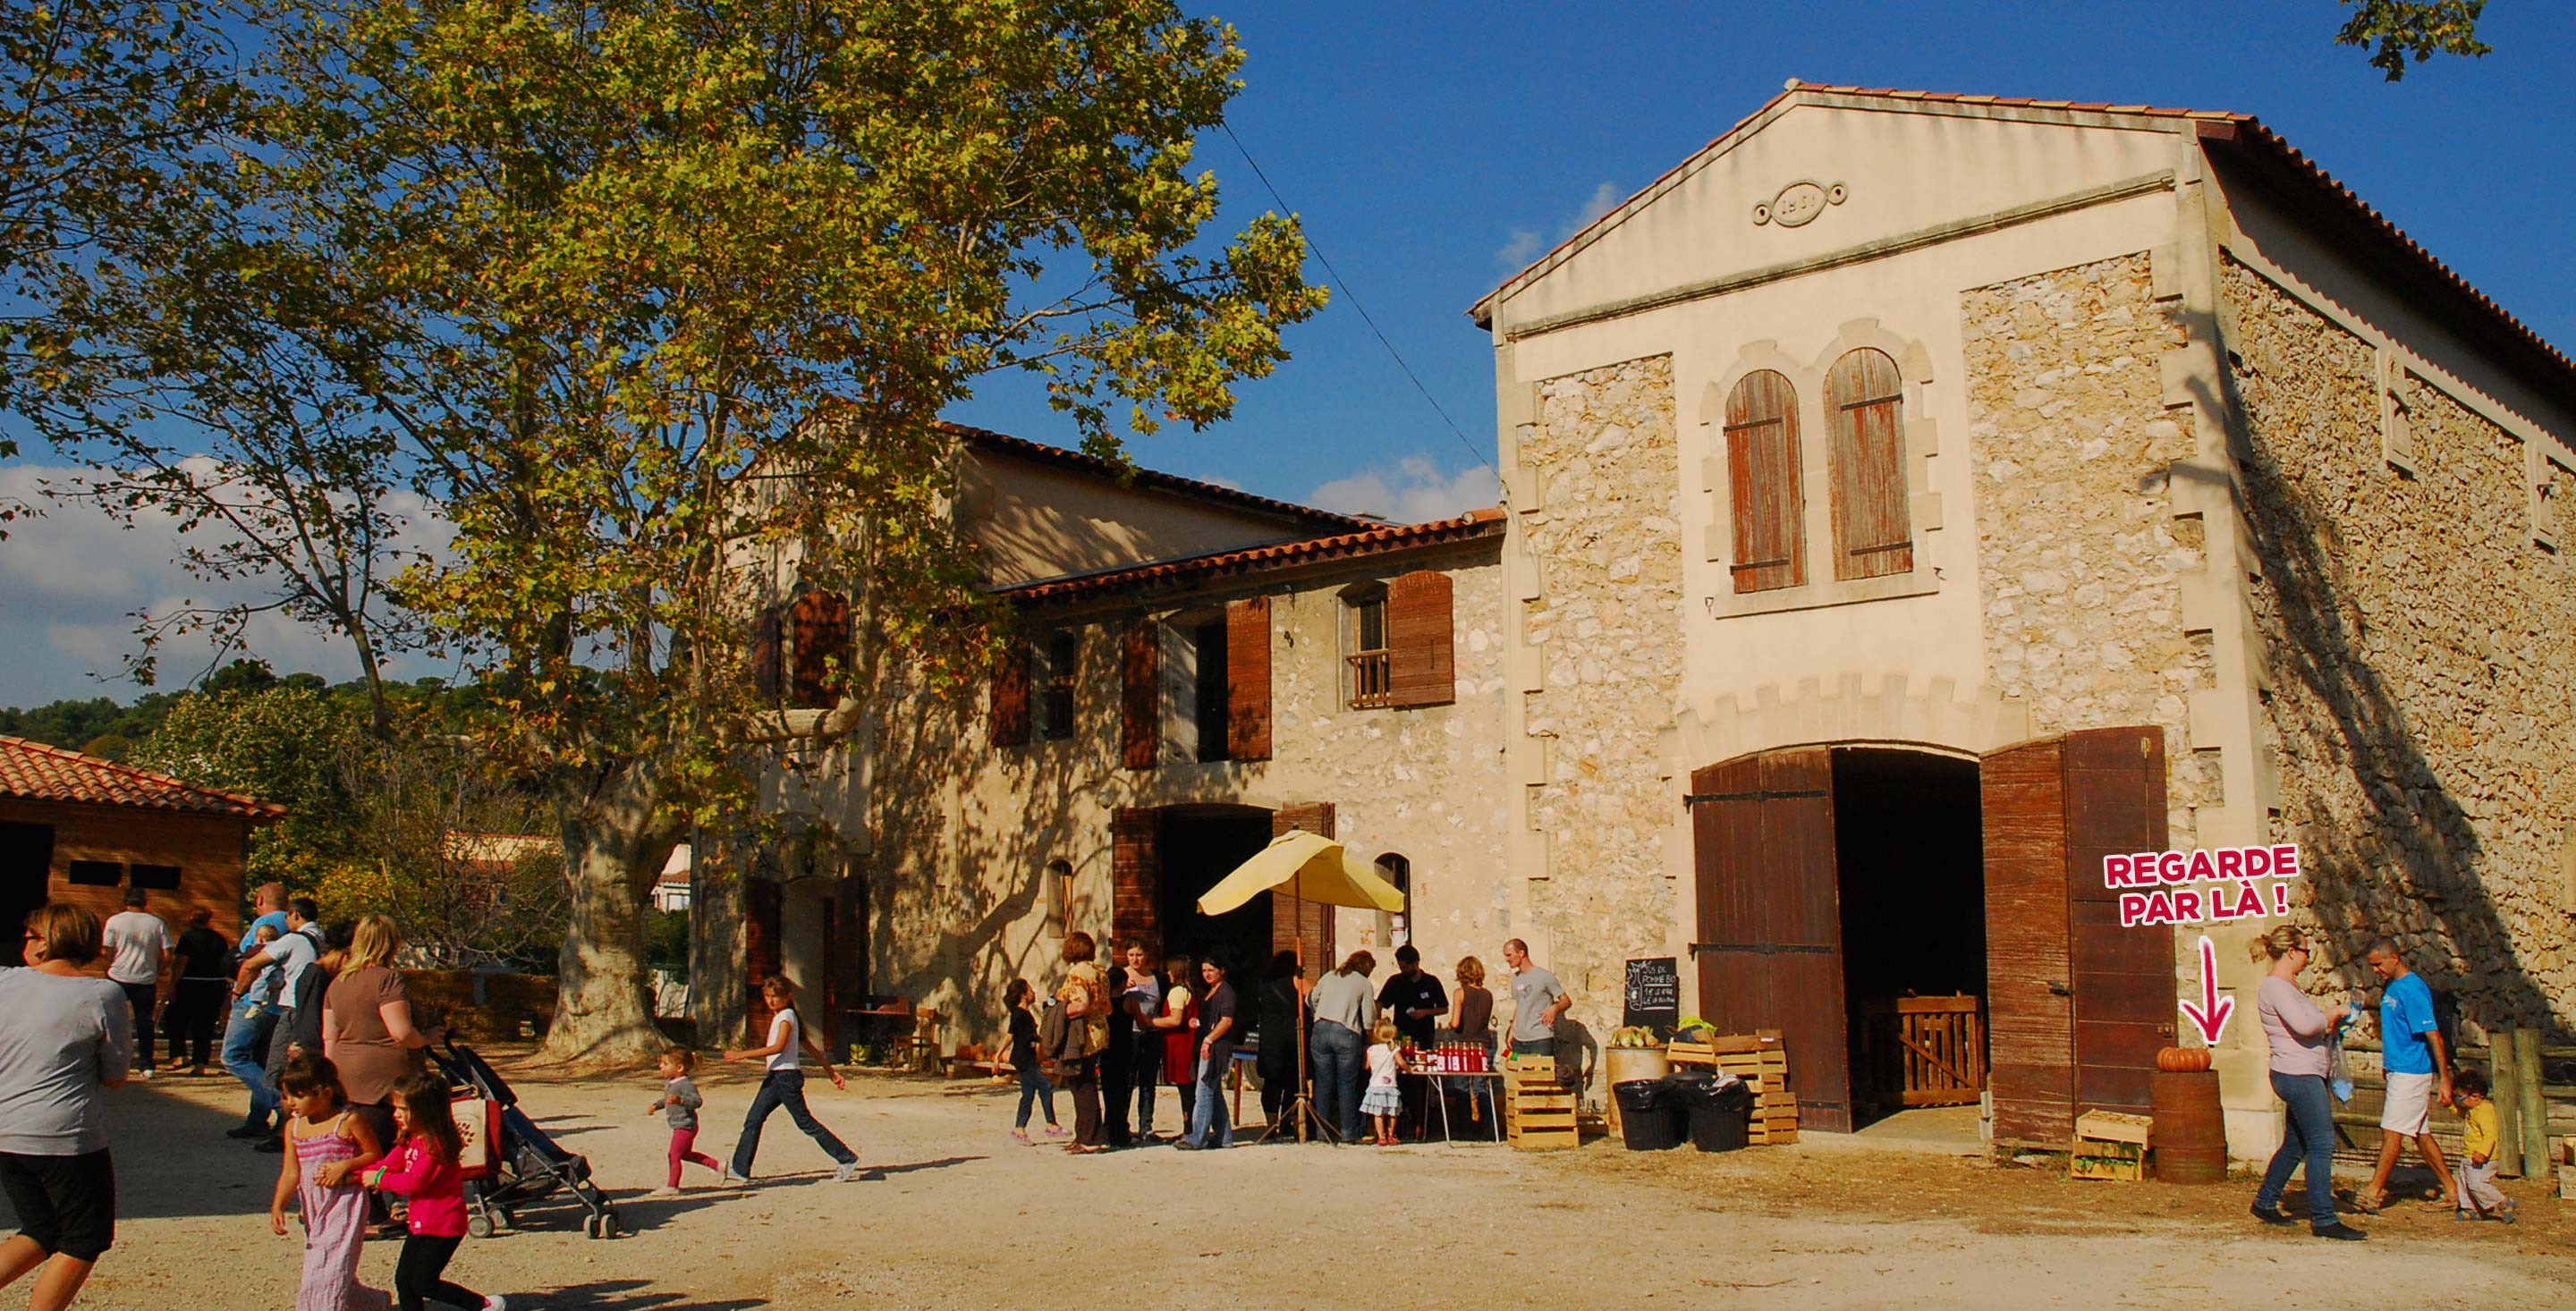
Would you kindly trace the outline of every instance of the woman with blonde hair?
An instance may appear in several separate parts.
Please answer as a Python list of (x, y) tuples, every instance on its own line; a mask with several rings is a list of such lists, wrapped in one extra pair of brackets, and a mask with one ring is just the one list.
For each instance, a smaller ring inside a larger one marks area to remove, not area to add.
[(132, 1010), (118, 984), (85, 973), (102, 952), (103, 926), (97, 915), (77, 907), (51, 904), (30, 914), (24, 922), (23, 969), (0, 969), (0, 1013), (10, 1018), (0, 1029), (0, 1101), (10, 1112), (0, 1123), (0, 1187), (15, 1213), (20, 1231), (0, 1244), (0, 1288), (36, 1271), (31, 1307), (67, 1308), (113, 1240), (116, 1196), (102, 1092), (124, 1086), (131, 1062)]
[(334, 973), (323, 1000), (322, 1055), (338, 1068), (351, 1108), (383, 1144), (396, 1141), (392, 1101), (395, 1085), (419, 1071), (420, 1064), (414, 1053), (433, 1044), (436, 1037), (417, 1028), (402, 975), (391, 965), (403, 942), (391, 919), (377, 913), (357, 920), (339, 967)]
[(2266, 1224), (2287, 1225), (2295, 1222), (2277, 1208), (2291, 1175), (2304, 1161), (2312, 1234), (2326, 1239), (2359, 1240), (2366, 1234), (2341, 1223), (2334, 1209), (2331, 1190), (2331, 1161), (2334, 1133), (2331, 1096), (2328, 1089), (2328, 1042), (2336, 1026), (2349, 1014), (2349, 1008), (2338, 1000), (2321, 1009), (2302, 992), (2295, 980), (2312, 959), (2305, 931), (2285, 924), (2253, 940), (2251, 959), (2270, 968), (2257, 990), (2257, 1011), (2270, 1051), (2270, 1083), (2289, 1111), (2283, 1140), (2270, 1162), (2252, 1205), (2252, 1213)]

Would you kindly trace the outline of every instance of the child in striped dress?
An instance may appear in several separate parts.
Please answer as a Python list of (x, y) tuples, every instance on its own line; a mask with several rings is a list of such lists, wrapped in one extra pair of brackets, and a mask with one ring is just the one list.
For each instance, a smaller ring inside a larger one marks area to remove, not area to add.
[(305, 1230), (305, 1252), (295, 1311), (380, 1311), (390, 1303), (386, 1293), (359, 1284), (356, 1274), (367, 1224), (367, 1197), (358, 1175), (384, 1156), (373, 1132), (349, 1109), (336, 1067), (325, 1057), (308, 1053), (289, 1062), (278, 1080), (282, 1103), (291, 1118), (285, 1131), (287, 1149), (271, 1206), (272, 1231), (281, 1236), (288, 1234), (285, 1211), (290, 1199), (298, 1199)]

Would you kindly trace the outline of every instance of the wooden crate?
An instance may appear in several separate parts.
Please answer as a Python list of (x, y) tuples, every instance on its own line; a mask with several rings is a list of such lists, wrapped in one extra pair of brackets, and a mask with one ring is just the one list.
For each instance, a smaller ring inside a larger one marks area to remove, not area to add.
[(2069, 1178), (2140, 1182), (2145, 1176), (2145, 1160), (2152, 1133), (2152, 1117), (2098, 1110), (2079, 1115), (2070, 1149)]
[(1672, 1042), (1668, 1050), (1670, 1062), (1676, 1067), (1697, 1066), (1731, 1074), (1747, 1083), (1755, 1098), (1748, 1138), (1749, 1145), (1781, 1145), (1796, 1142), (1798, 1123), (1797, 1102), (1788, 1082), (1785, 1049), (1779, 1030), (1762, 1030), (1750, 1035), (1719, 1036), (1709, 1043)]
[(1575, 1094), (1558, 1083), (1554, 1056), (1512, 1056), (1505, 1064), (1505, 1116), (1508, 1140), (1513, 1147), (1528, 1151), (1579, 1147)]

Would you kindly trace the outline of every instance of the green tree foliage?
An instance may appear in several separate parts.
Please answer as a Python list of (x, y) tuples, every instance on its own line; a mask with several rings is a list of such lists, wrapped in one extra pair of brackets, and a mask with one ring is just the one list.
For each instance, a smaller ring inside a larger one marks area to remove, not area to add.
[[(752, 702), (743, 657), (752, 562), (793, 553), (801, 580), (851, 598), (869, 642), (841, 659), (969, 657), (974, 627), (934, 622), (972, 609), (970, 563), (946, 529), (952, 445), (935, 418), (996, 369), (1035, 372), (1092, 451), (1116, 456), (1123, 435), (1225, 418), (1238, 385), (1284, 359), (1280, 330), (1320, 308), (1294, 220), (1270, 214), (1215, 238), (1216, 182), (1191, 168), (1195, 135), (1220, 123), (1243, 58), (1231, 30), (1156, 0), (623, 0), (580, 7), (528, 0), (345, 0), (272, 40), (251, 80), (261, 108), (229, 171), (198, 177), (163, 240), (118, 244), (75, 313), (75, 359), (48, 394), (48, 432), (95, 461), (104, 505), (170, 512), (207, 535), (189, 563), (209, 576), (271, 578), (277, 605), (348, 635), (370, 677), (387, 651), (428, 642), (467, 661), (487, 697), (486, 750), (546, 788), (572, 886), (553, 1052), (634, 1058), (659, 1046), (642, 998), (645, 891), (684, 828), (740, 804), (765, 749), (795, 735), (848, 731), (866, 712), (850, 703), (810, 727)], [(442, 552), (403, 547), (407, 497), (454, 535)], [(204, 459), (170, 446), (156, 415), (183, 416), (214, 442)]]
[(132, 752), (132, 763), (193, 783), (252, 796), (287, 808), (284, 820), (254, 829), (246, 866), (247, 883), (281, 882), (296, 890), (312, 890), (332, 867), (353, 855), (357, 814), (349, 765), (362, 751), (363, 728), (338, 697), (304, 688), (271, 685), (260, 690), (193, 694), (175, 699), (159, 726)]
[(2487, 0), (2342, 0), (2353, 12), (2335, 38), (2338, 44), (2369, 49), (2369, 64), (2381, 70), (2390, 83), (2402, 80), (2410, 59), (2418, 65), (2439, 54), (2476, 58), (2490, 52), (2490, 47), (2476, 38), (2476, 26)]
[[(167, 694), (149, 694), (127, 707), (105, 697), (59, 700), (28, 708), (0, 708), (0, 733), (72, 750), (86, 750), (92, 744), (114, 739), (131, 742), (147, 737), (175, 698)], [(124, 759), (118, 755), (108, 755), (107, 759)]]

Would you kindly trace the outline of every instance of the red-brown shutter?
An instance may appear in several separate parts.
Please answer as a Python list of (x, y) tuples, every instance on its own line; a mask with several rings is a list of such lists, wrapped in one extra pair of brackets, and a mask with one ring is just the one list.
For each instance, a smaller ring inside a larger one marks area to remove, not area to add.
[(1428, 569), (1402, 575), (1388, 582), (1387, 617), (1390, 673), (1388, 704), (1400, 707), (1448, 704), (1455, 700), (1453, 593), (1449, 575)]
[(2162, 850), (2168, 842), (2162, 733), (2155, 727), (2091, 730), (2005, 749), (1983, 758), (1981, 776), (1988, 922), (1990, 1074), (1997, 1142), (2062, 1148), (2070, 1139), (2074, 1115), (2084, 1108), (2147, 1113), (2154, 1052), (2173, 1041), (2176, 987), (2171, 927), (2118, 927), (2115, 894), (2101, 879), (2101, 859), (2106, 854)]
[(768, 1027), (776, 1012), (763, 995), (761, 984), (782, 969), (780, 941), (782, 901), (780, 884), (766, 878), (745, 877), (742, 882), (744, 894), (744, 978), (749, 1036), (753, 1045), (765, 1044)]
[(1736, 593), (1746, 593), (1802, 585), (1806, 580), (1804, 552), (1804, 515), (1795, 391), (1786, 378), (1775, 371), (1761, 369), (1740, 380), (1729, 395), (1724, 430), (1727, 444), (1734, 556), (1730, 569)]
[(1829, 421), (1835, 568), (1838, 580), (1910, 573), (1913, 562), (1902, 425), (1902, 381), (1894, 361), (1881, 351), (1865, 348), (1846, 353), (1834, 365), (1827, 378), (1826, 412)]
[(1272, 717), (1270, 603), (1266, 596), (1230, 604), (1226, 609), (1227, 637), (1226, 662), (1228, 713), (1226, 731), (1228, 758), (1238, 761), (1267, 760), (1272, 757)]
[(762, 610), (752, 625), (750, 658), (749, 662), (755, 697), (763, 704), (773, 704), (781, 697), (783, 689), (783, 664), (784, 624), (780, 610), (775, 606)]
[[(1302, 961), (1304, 975), (1311, 983), (1336, 965), (1335, 908), (1315, 901), (1290, 898), (1275, 890), (1272, 895), (1273, 952), (1296, 952)], [(1332, 802), (1288, 805), (1273, 813), (1273, 838), (1295, 831), (1313, 832), (1330, 839), (1336, 833), (1336, 811)]]
[(1121, 659), (1122, 695), (1122, 766), (1129, 769), (1153, 768), (1158, 753), (1161, 709), (1159, 678), (1160, 625), (1149, 618), (1133, 621), (1123, 633)]
[(1025, 746), (1031, 738), (1031, 651), (1025, 642), (1015, 640), (997, 661), (990, 686), (990, 728), (992, 744), (996, 746)]
[(851, 652), (851, 621), (848, 603), (836, 594), (818, 589), (805, 592), (794, 601), (790, 612), (794, 641), (792, 704), (798, 708), (829, 709), (836, 705), (847, 683), (847, 667)]
[(1797, 1097), (1800, 1127), (1839, 1132), (1852, 1128), (1831, 755), (1826, 749), (1777, 750), (1696, 770), (1690, 795), (1701, 941), (1692, 944), (1700, 979), (1701, 1011), (1724, 1034), (1780, 1029), (1788, 1057), (1790, 1087)]

